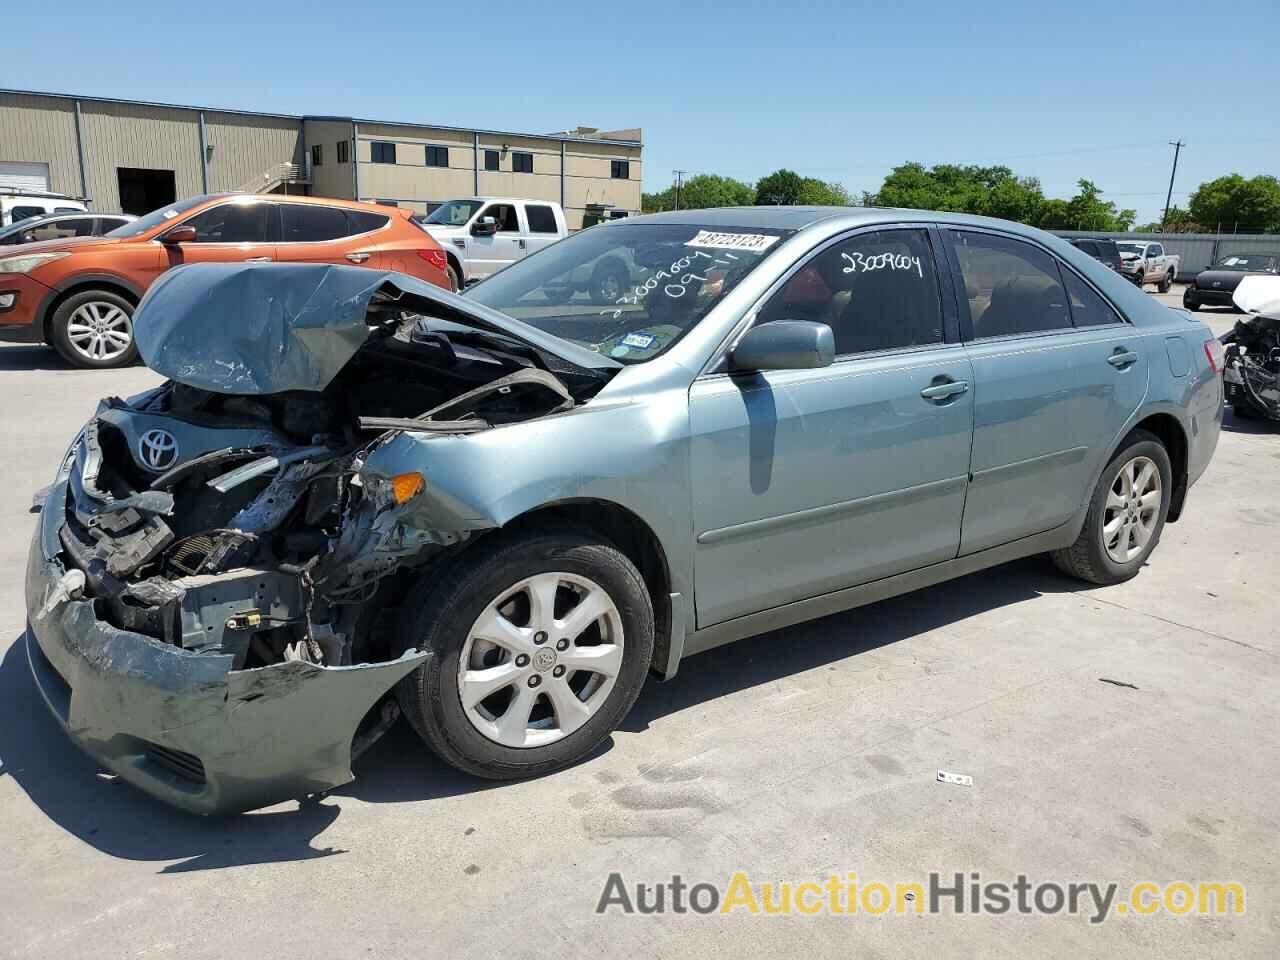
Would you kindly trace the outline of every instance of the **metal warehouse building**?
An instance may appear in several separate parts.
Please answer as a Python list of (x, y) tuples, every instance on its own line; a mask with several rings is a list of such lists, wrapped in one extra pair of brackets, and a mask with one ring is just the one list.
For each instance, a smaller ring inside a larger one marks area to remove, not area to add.
[(641, 202), (641, 130), (601, 131), (591, 127), (543, 135), (338, 117), (293, 116), (0, 89), (0, 187), (36, 189), (87, 197), (91, 209), (142, 214), (180, 198), (207, 192), (281, 192), (373, 201), (412, 208), (425, 213), (449, 198), (474, 195), (502, 195), (557, 201), (564, 205), (571, 229), (579, 227), (588, 211), (616, 210), (639, 214)]

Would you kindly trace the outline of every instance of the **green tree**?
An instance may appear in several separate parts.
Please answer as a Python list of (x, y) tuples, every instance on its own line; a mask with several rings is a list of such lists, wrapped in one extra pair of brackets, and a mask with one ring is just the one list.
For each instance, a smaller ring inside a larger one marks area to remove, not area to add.
[(1149, 233), (1161, 232), (1180, 233), (1195, 233), (1214, 232), (1192, 219), (1189, 211), (1175, 206), (1169, 209), (1168, 214), (1163, 223), (1159, 220), (1134, 227), (1134, 231)]
[[(726, 176), (711, 174), (700, 174), (692, 177), (684, 183), (680, 192), (679, 205), (681, 209), (701, 209), (731, 206), (750, 205), (755, 200), (755, 190), (751, 185)], [(647, 213), (675, 209), (675, 189), (674, 185), (659, 193), (642, 195), (642, 210)]]
[(1248, 179), (1234, 173), (1200, 184), (1189, 200), (1189, 218), (1212, 230), (1273, 233), (1280, 232), (1280, 180), (1273, 176), (1261, 175)]
[(1019, 178), (1007, 167), (940, 164), (929, 169), (918, 163), (906, 163), (892, 170), (877, 193), (863, 198), (874, 205), (971, 213), (1033, 223), (1043, 197), (1039, 182), (1033, 178)]
[(793, 171), (783, 168), (762, 178), (756, 184), (756, 203), (762, 205), (794, 205), (800, 203), (805, 187), (805, 180)]
[(1113, 202), (1103, 201), (1098, 187), (1089, 180), (1083, 179), (1078, 181), (1079, 193), (1067, 202), (1068, 218), (1074, 224), (1073, 229), (1106, 231), (1128, 231), (1136, 217), (1136, 211), (1131, 209), (1118, 210)]
[(798, 196), (795, 202), (802, 205), (825, 206), (853, 206), (853, 201), (846, 189), (839, 182), (827, 182), (814, 178), (803, 178)]

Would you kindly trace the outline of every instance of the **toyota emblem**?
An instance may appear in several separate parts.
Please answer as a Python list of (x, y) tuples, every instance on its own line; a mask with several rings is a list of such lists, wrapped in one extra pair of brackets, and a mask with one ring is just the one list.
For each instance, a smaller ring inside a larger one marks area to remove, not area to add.
[(176, 438), (166, 430), (156, 428), (146, 431), (138, 441), (138, 451), (141, 462), (146, 468), (156, 472), (163, 471), (174, 465), (178, 458), (178, 446)]

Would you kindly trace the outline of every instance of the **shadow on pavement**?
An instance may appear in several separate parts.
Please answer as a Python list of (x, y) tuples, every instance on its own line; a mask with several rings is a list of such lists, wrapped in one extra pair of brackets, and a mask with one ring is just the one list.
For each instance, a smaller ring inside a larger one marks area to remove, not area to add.
[(0, 345), (0, 370), (55, 370), (66, 371), (76, 369), (68, 363), (53, 349), (42, 345), (20, 345), (6, 346)]
[(1245, 434), (1275, 434), (1280, 433), (1280, 423), (1264, 419), (1261, 414), (1257, 414), (1255, 418), (1244, 419), (1237, 415), (1229, 405), (1224, 412), (1222, 428), (1226, 432)]
[[(355, 763), (356, 780), (323, 798), (232, 817), (206, 819), (178, 811), (103, 773), (94, 762), (70, 743), (48, 712), (30, 677), (23, 636), (16, 638), (0, 663), (0, 776), (11, 776), (41, 810), (64, 829), (107, 855), (135, 860), (172, 861), (159, 872), (172, 873), (331, 856), (345, 852), (316, 842), (341, 813), (341, 800), (348, 797), (371, 803), (418, 802), (502, 787), (455, 771), (429, 752), (406, 723), (399, 723)], [(1059, 574), (1046, 559), (1034, 557), (912, 594), (731, 644), (690, 659), (669, 683), (649, 682), (621, 729), (642, 732), (655, 719), (747, 688), (865, 652), (1006, 604), (1083, 587)], [(608, 740), (595, 755), (612, 747)]]

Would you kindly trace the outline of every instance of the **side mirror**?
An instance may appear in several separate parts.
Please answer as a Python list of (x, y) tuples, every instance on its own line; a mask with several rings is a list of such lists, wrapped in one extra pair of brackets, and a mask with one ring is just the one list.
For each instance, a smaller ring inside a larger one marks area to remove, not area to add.
[(197, 237), (196, 229), (192, 226), (183, 224), (175, 227), (166, 232), (159, 238), (164, 245), (173, 245), (196, 241)]
[(833, 362), (835, 354), (833, 332), (828, 325), (811, 321), (784, 320), (757, 325), (749, 330), (733, 349), (729, 357), (731, 371), (754, 371), (780, 369), (802, 369), (826, 367)]
[(498, 231), (498, 225), (496, 219), (491, 216), (484, 216), (475, 222), (471, 229), (472, 236), (494, 236)]

